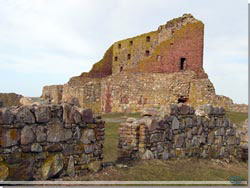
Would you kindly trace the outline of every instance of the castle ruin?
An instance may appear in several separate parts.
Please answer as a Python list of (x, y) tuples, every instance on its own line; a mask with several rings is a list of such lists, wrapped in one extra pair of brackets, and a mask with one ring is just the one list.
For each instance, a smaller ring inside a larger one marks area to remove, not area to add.
[(65, 85), (44, 86), (42, 97), (50, 100), (55, 103), (70, 102), (78, 103), (81, 107), (88, 108), (92, 108), (94, 112), (104, 113), (117, 112), (137, 112), (144, 108), (158, 107), (172, 103), (185, 103), (195, 107), (205, 104), (211, 104), (215, 106), (221, 106), (227, 109), (232, 108), (233, 102), (230, 98), (223, 96), (216, 95), (214, 87), (203, 68), (204, 23), (196, 19), (190, 14), (184, 14), (183, 16), (169, 21), (165, 24), (159, 26), (157, 30), (134, 37), (116, 42), (108, 49), (101, 60), (93, 65), (92, 69), (88, 73), (84, 72), (79, 76), (73, 77)]

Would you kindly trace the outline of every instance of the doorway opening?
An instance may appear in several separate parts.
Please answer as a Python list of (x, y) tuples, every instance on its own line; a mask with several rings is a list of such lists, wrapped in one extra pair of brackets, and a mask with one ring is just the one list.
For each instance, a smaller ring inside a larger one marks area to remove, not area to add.
[(188, 98), (181, 96), (182, 97), (178, 98), (178, 103), (184, 103), (184, 104), (188, 102)]
[(186, 58), (181, 58), (180, 61), (180, 70), (184, 70), (185, 68)]

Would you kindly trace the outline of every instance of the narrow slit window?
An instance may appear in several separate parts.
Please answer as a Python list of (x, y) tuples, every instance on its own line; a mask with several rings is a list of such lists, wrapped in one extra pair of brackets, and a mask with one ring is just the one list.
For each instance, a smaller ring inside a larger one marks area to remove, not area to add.
[(186, 58), (181, 58), (180, 61), (180, 70), (184, 70), (185, 68)]
[(131, 58), (131, 54), (128, 54), (127, 59), (130, 60)]
[(133, 45), (133, 41), (131, 41), (129, 43), (131, 47)]
[(158, 62), (161, 61), (161, 56), (159, 55), (157, 55), (156, 59)]
[(118, 61), (118, 57), (116, 55), (115, 57), (115, 61)]
[(147, 36), (146, 39), (147, 42), (150, 42), (150, 36)]
[(187, 103), (188, 102), (188, 98), (186, 98), (182, 96), (179, 98), (178, 99), (178, 103)]
[(145, 51), (145, 56), (149, 56), (150, 55), (150, 51), (148, 50)]
[(120, 67), (120, 72), (124, 71), (123, 70), (123, 67)]
[(120, 49), (121, 48), (121, 44), (118, 44), (118, 48)]

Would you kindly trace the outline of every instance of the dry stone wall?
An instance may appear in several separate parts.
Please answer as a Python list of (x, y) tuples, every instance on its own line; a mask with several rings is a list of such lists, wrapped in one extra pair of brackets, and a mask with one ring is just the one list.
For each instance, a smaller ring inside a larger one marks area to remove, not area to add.
[(93, 117), (92, 109), (85, 109), (76, 107), (69, 104), (61, 105), (26, 106), (7, 108), (0, 108), (0, 169), (5, 170), (5, 177), (0, 177), (1, 180), (41, 180), (50, 179), (56, 177), (67, 176), (71, 177), (81, 175), (91, 170), (98, 171), (101, 167), (101, 161), (103, 157), (102, 151), (104, 139), (104, 122), (99, 118)]
[(193, 108), (186, 105), (170, 105), (163, 109), (162, 108), (160, 114), (154, 109), (143, 111), (144, 118), (138, 119), (128, 118), (126, 123), (121, 123), (119, 130), (119, 142), (118, 146), (120, 159), (150, 159), (154, 158), (163, 159), (192, 157), (207, 158), (225, 158), (231, 160), (241, 160), (242, 154), (242, 150), (240, 146), (240, 138), (236, 134), (236, 126), (229, 121), (225, 116), (225, 112), (223, 108), (214, 107), (210, 105), (206, 105), (195, 111)]

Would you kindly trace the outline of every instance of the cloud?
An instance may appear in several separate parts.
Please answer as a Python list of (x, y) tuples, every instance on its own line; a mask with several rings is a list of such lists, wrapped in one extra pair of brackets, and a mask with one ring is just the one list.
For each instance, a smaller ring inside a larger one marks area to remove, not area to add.
[[(215, 86), (217, 93), (231, 97), (237, 102), (247, 102), (247, 3), (243, 0), (209, 0), (205, 1), (189, 0), (176, 1), (172, 0), (138, 0), (134, 1), (122, 0), (71, 0), (12, 0), (8, 1), (0, 0), (0, 57), (1, 67), (0, 84), (1, 91), (12, 91), (31, 96), (40, 96), (42, 85), (64, 83), (72, 76), (78, 75), (84, 71), (89, 71), (93, 64), (103, 57), (105, 51), (113, 42), (157, 29), (158, 26), (175, 17), (180, 16), (184, 13), (191, 13), (196, 17), (204, 22), (205, 26), (204, 61), (204, 67)], [(6, 75), (10, 80), (5, 81)], [(22, 87), (18, 87), (21, 81)]]

